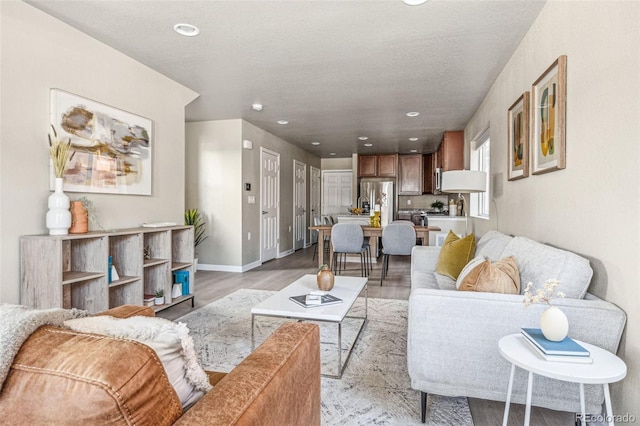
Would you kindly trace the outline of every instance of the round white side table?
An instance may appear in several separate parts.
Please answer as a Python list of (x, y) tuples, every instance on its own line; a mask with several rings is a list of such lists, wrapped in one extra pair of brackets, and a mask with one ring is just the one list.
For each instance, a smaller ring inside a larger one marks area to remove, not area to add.
[(534, 373), (543, 376), (568, 382), (579, 383), (582, 420), (582, 425), (585, 426), (584, 384), (602, 384), (604, 389), (605, 403), (609, 424), (613, 426), (613, 416), (609, 388), (609, 384), (622, 380), (626, 375), (627, 369), (625, 363), (615, 355), (599, 347), (576, 340), (581, 345), (589, 351), (593, 360), (592, 364), (575, 363), (546, 361), (536, 353), (534, 349), (522, 334), (511, 334), (500, 339), (499, 348), (501, 355), (512, 364), (503, 421), (503, 426), (507, 425), (508, 416), (513, 384), (514, 374), (516, 366), (528, 371), (528, 379), (524, 425), (528, 426), (530, 421), (531, 400), (533, 377)]

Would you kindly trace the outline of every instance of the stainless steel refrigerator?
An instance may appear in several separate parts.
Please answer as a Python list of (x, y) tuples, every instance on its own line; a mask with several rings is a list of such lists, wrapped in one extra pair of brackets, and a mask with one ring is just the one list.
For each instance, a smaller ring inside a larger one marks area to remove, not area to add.
[[(362, 179), (360, 183), (360, 193), (359, 199), (361, 204), (368, 199), (371, 210), (373, 210), (378, 203), (380, 205), (381, 213), (381, 225), (384, 226), (388, 224), (394, 220), (394, 182), (392, 181), (376, 179)], [(358, 207), (362, 207), (360, 204)]]

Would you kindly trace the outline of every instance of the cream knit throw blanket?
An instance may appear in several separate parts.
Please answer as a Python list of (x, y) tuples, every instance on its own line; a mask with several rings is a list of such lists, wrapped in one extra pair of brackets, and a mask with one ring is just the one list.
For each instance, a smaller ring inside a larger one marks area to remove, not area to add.
[(36, 310), (30, 309), (24, 306), (7, 304), (2, 303), (0, 306), (0, 390), (8, 374), (14, 358), (22, 345), (33, 332), (43, 325), (49, 325), (58, 326), (62, 325), (65, 320), (87, 316), (88, 312), (75, 309), (67, 310), (58, 308), (43, 310)]

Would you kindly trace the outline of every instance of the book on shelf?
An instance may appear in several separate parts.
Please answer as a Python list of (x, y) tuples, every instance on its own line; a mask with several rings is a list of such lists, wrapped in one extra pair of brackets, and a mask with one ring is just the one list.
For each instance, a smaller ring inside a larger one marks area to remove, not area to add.
[(545, 338), (540, 328), (522, 328), (521, 332), (527, 340), (533, 344), (542, 354), (549, 356), (587, 357), (590, 357), (590, 352), (572, 339), (568, 337), (559, 342), (551, 341)]
[(304, 295), (294, 296), (290, 297), (290, 300), (306, 308), (325, 306), (337, 304), (342, 303), (342, 299), (339, 298), (330, 294), (320, 295), (316, 295), (306, 294)]
[(153, 294), (144, 294), (143, 299), (144, 305), (147, 306), (153, 306), (155, 303), (155, 295)]

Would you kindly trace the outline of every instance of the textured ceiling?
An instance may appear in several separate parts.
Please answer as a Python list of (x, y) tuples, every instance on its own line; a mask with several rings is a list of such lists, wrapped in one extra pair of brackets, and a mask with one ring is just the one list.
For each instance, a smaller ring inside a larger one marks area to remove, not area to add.
[[(407, 6), (401, 0), (335, 1), (70, 1), (30, 0), (29, 3), (194, 90), (202, 95), (186, 108), (187, 121), (242, 119), (322, 157), (346, 157), (354, 153), (408, 152), (412, 149), (428, 153), (436, 149), (444, 130), (458, 130), (464, 127), (543, 6), (543, 1), (470, 1), (432, 0), (421, 6)], [(193, 38), (179, 36), (172, 29), (175, 23), (195, 24), (202, 32)], [(357, 136), (367, 136), (374, 147), (366, 148)], [(252, 111), (251, 104), (256, 102), (264, 104), (263, 112)], [(404, 114), (410, 111), (420, 111), (419, 117), (409, 118)], [(278, 119), (289, 120), (289, 125), (275, 124)], [(311, 146), (312, 141), (320, 142), (320, 146)], [(415, 142), (408, 141), (410, 137), (420, 138)]]

